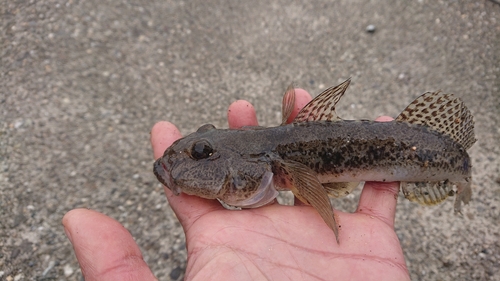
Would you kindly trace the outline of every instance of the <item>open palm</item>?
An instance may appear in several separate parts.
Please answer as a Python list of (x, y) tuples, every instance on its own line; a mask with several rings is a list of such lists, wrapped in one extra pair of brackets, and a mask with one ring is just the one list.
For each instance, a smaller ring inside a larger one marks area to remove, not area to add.
[[(334, 234), (312, 207), (303, 205), (287, 206), (272, 204), (261, 208), (238, 211), (226, 210), (217, 202), (183, 194), (175, 197), (169, 190), (165, 189), (168, 200), (180, 221), (186, 234), (188, 257), (185, 280), (410, 280), (400, 244), (394, 230), (394, 217), (399, 183), (380, 183), (370, 182), (365, 184), (356, 213), (349, 214), (336, 211), (340, 228), (340, 244), (336, 243)], [(103, 215), (89, 210), (74, 210), (65, 216), (63, 223), (73, 245), (86, 280), (155, 280), (143, 261), (140, 252), (130, 236), (118, 223)], [(152, 128), (151, 138), (156, 160), (170, 144), (181, 136), (176, 127), (169, 122), (159, 122)], [(254, 108), (245, 101), (239, 101), (230, 106), (228, 113), (230, 127), (257, 125)], [(296, 112), (311, 98), (302, 90), (297, 90)], [(103, 228), (114, 235), (98, 235)]]
[(405, 280), (409, 279), (400, 244), (391, 224), (383, 218), (372, 216), (363, 212), (353, 214), (339, 213), (341, 227), (340, 246), (336, 243), (334, 235), (314, 209), (307, 206), (286, 206), (273, 205), (262, 208), (242, 211), (212, 210), (198, 217), (187, 220), (186, 233), (188, 252), (188, 266), (186, 274), (186, 280)]

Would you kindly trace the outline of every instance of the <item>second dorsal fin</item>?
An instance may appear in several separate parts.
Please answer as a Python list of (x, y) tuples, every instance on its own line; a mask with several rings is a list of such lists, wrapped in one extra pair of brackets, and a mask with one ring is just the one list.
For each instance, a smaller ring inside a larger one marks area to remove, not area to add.
[(338, 102), (345, 92), (350, 83), (350, 78), (337, 86), (331, 87), (327, 89), (308, 103), (302, 109), (295, 118), (293, 122), (302, 122), (324, 120), (329, 121), (333, 121), (340, 120), (335, 111), (335, 107)]
[(432, 129), (450, 137), (466, 149), (470, 148), (476, 140), (474, 134), (474, 125), (473, 116), (460, 99), (450, 94), (446, 94), (439, 92), (429, 92), (425, 93), (416, 99), (402, 111), (396, 120), (413, 124), (418, 124), (430, 127)]

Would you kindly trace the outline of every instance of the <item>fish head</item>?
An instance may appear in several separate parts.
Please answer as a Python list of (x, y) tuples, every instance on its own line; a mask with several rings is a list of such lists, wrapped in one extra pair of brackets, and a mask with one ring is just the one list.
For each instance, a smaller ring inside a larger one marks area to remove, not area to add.
[(246, 208), (255, 208), (269, 203), (278, 195), (273, 182), (273, 175), (270, 164), (260, 158), (243, 158), (238, 148), (229, 144), (234, 142), (232, 130), (217, 130), (211, 123), (201, 127), (195, 132), (174, 142), (165, 152), (163, 156), (155, 161), (154, 172), (159, 181), (172, 191), (176, 196), (182, 192), (208, 199), (218, 199), (231, 206)]

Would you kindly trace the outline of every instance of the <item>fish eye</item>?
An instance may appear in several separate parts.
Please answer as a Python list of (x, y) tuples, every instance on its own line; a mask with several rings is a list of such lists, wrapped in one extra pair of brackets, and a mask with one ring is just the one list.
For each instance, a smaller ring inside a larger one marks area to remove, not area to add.
[(198, 160), (205, 159), (209, 157), (213, 154), (213, 149), (208, 141), (204, 140), (201, 140), (196, 142), (192, 145), (190, 154), (193, 159)]

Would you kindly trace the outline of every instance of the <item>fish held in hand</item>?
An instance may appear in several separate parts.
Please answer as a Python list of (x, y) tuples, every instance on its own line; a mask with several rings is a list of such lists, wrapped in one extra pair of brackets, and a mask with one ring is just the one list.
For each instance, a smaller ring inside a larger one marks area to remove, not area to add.
[(245, 208), (257, 208), (273, 202), (280, 190), (291, 190), (299, 200), (315, 208), (339, 241), (338, 225), (329, 198), (348, 195), (362, 181), (400, 181), (403, 194), (410, 200), (425, 205), (438, 204), (451, 195), (456, 195), (454, 210), (460, 213), (461, 203), (468, 203), (471, 197), (471, 162), (467, 151), (475, 141), (472, 115), (459, 98), (439, 92), (428, 92), (417, 98), (392, 122), (381, 122), (362, 120), (344, 120), (338, 117), (335, 111), (336, 105), (348, 87), (350, 79), (337, 86), (328, 88), (305, 106), (290, 124), (285, 124), (292, 112), (295, 101), (295, 93), (293, 87), (288, 88), (283, 98), (282, 125), (275, 127), (246, 127), (239, 129), (218, 129), (209, 124), (202, 126), (195, 132), (174, 142), (154, 164), (154, 172), (160, 182), (177, 195), (182, 192), (208, 199), (217, 199), (230, 206)]

